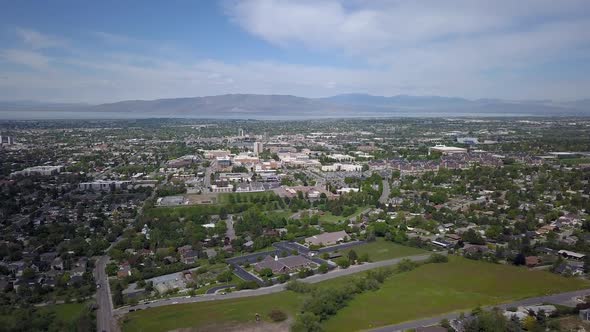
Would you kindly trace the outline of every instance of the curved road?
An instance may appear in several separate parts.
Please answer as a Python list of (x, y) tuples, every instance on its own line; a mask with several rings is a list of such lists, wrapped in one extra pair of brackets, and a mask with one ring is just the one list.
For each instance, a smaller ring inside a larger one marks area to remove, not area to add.
[(226, 285), (222, 286), (219, 286), (213, 287), (206, 291), (206, 294), (214, 294), (218, 291), (223, 289), (232, 288), (230, 287), (235, 287), (235, 285)]

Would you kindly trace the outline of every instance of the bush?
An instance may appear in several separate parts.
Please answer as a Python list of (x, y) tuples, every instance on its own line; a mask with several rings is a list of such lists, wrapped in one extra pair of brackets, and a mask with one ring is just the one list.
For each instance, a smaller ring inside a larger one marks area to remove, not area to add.
[(444, 255), (435, 253), (436, 254), (432, 254), (427, 261), (427, 263), (444, 263), (448, 262), (448, 257)]
[(365, 262), (370, 262), (370, 258), (368, 253), (364, 253), (360, 255), (357, 261), (360, 263)]
[(240, 281), (236, 287), (238, 290), (249, 289), (256, 289), (260, 287), (255, 281)]
[(272, 270), (269, 268), (265, 268), (259, 271), (259, 275), (263, 277), (271, 277), (273, 274)]
[(348, 258), (344, 257), (342, 257), (338, 259), (337, 258), (336, 263), (337, 265), (342, 268), (348, 268), (350, 266), (350, 262)]
[(319, 332), (323, 330), (320, 324), (320, 318), (316, 315), (310, 312), (303, 312), (302, 314), (298, 315), (291, 329), (294, 332)]
[(408, 259), (403, 259), (397, 266), (397, 271), (400, 272), (405, 272), (410, 271), (417, 267), (417, 263), (414, 262)]
[(271, 320), (275, 322), (279, 322), (283, 321), (287, 319), (287, 314), (282, 311), (277, 309), (273, 309), (268, 315)]
[(304, 283), (303, 282), (294, 280), (295, 281), (291, 281), (286, 285), (286, 289), (289, 290), (293, 291), (297, 293), (307, 293), (311, 292), (314, 288), (312, 285)]
[(284, 283), (290, 280), (290, 276), (287, 274), (280, 274), (277, 278), (278, 282), (280, 283)]
[(318, 271), (319, 272), (323, 274), (328, 272), (329, 268), (327, 264), (325, 263), (324, 263), (319, 266)]
[(197, 274), (202, 274), (207, 273), (209, 269), (207, 268), (209, 267), (204, 266), (203, 267), (199, 267), (196, 271)]
[(228, 271), (230, 270), (220, 273), (217, 277), (217, 281), (222, 283), (224, 282), (228, 282), (232, 280), (233, 275), (232, 271)]
[(298, 270), (298, 277), (302, 279), (312, 275), (314, 274), (314, 271), (310, 269), (306, 268), (305, 268)]

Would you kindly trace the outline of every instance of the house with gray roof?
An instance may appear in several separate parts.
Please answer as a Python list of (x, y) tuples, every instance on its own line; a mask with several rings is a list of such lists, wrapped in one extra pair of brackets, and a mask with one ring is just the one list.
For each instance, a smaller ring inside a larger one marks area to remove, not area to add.
[(283, 257), (283, 258), (268, 256), (261, 261), (255, 264), (254, 267), (255, 271), (259, 272), (264, 269), (268, 268), (272, 270), (273, 274), (278, 274), (291, 273), (299, 270), (303, 268), (312, 268), (316, 266), (314, 262), (300, 255), (295, 255), (293, 256)]

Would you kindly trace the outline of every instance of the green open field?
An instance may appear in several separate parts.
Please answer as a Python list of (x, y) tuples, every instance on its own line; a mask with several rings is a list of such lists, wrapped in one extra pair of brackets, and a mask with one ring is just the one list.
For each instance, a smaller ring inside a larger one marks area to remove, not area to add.
[(279, 309), (292, 316), (297, 312), (302, 300), (301, 296), (291, 292), (280, 293), (250, 298), (233, 299), (227, 300), (175, 305), (156, 308), (130, 313), (123, 325), (123, 331), (139, 331), (144, 332), (155, 331), (168, 331), (173, 329), (194, 327), (209, 330), (215, 330), (216, 326), (220, 327), (226, 322), (237, 323), (254, 322), (256, 313), (260, 314), (262, 319), (268, 320), (267, 315), (272, 309)]
[(428, 253), (427, 251), (412, 247), (403, 246), (378, 237), (376, 241), (357, 246), (347, 250), (342, 251), (342, 255), (347, 255), (350, 250), (354, 250), (359, 256), (365, 253), (369, 255), (370, 260), (374, 262), (408, 256)]
[(321, 222), (334, 223), (338, 222), (342, 220), (348, 220), (352, 218), (355, 218), (368, 208), (368, 206), (364, 206), (366, 207), (358, 207), (355, 212), (351, 215), (346, 217), (342, 216), (336, 216), (331, 213), (331, 212), (327, 211), (322, 215), (319, 217), (319, 221)]
[[(531, 271), (521, 267), (490, 264), (451, 256), (450, 262), (445, 264), (427, 264), (412, 271), (392, 276), (386, 281), (378, 291), (364, 293), (356, 297), (335, 316), (323, 323), (327, 331), (347, 331), (364, 329), (416, 319), (434, 316), (452, 311), (469, 310), (479, 305), (490, 305), (530, 297), (590, 287), (590, 282), (578, 279), (566, 278), (543, 271)], [(206, 328), (206, 330), (215, 330), (215, 324), (253, 322), (255, 312), (264, 316), (271, 310), (277, 308), (293, 316), (302, 305), (303, 296), (287, 291), (276, 294), (247, 298), (168, 306), (131, 313), (123, 326), (123, 331), (165, 331), (177, 328), (187, 327)], [(352, 277), (347, 276), (323, 282), (319, 286), (336, 287)]]
[(589, 164), (590, 162), (590, 158), (572, 158), (570, 159), (563, 159), (559, 160), (560, 163), (565, 165), (572, 166), (578, 165), (581, 164)]
[(324, 324), (327, 331), (359, 330), (439, 315), (453, 311), (463, 310), (467, 311), (479, 305), (492, 305), (519, 299), (586, 288), (590, 287), (590, 282), (583, 280), (563, 277), (543, 271), (532, 271), (518, 267), (485, 263), (451, 256), (450, 262), (445, 264), (431, 264), (422, 266), (415, 270), (390, 277), (377, 292), (364, 293), (354, 298), (347, 307), (341, 310)]
[(227, 204), (231, 203), (232, 204), (236, 203), (257, 202), (261, 200), (268, 201), (279, 199), (274, 192), (270, 191), (263, 192), (257, 192), (235, 193), (220, 193), (218, 196), (218, 202), (221, 204)]
[(86, 308), (87, 304), (85, 303), (71, 303), (69, 304), (64, 304), (48, 307), (47, 309), (55, 312), (57, 319), (63, 322), (68, 324), (74, 322), (79, 318)]
[[(72, 326), (74, 324), (79, 320), (81, 316), (87, 312), (88, 304), (86, 303), (71, 303), (65, 304), (49, 305), (35, 308), (36, 312), (32, 317), (22, 315), (22, 312), (13, 312), (9, 314), (0, 314), (0, 331), (9, 330), (14, 329), (18, 319), (27, 319), (26, 317), (37, 319), (51, 313), (55, 314), (55, 318), (51, 324), (51, 328), (60, 328)], [(45, 328), (49, 328), (49, 326), (45, 326)]]

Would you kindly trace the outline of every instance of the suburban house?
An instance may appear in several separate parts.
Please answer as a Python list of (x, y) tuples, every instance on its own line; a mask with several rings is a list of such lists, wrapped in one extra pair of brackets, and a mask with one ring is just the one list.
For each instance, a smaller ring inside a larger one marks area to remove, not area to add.
[(196, 263), (197, 259), (198, 261), (199, 256), (197, 251), (190, 249), (192, 250), (184, 251), (181, 255), (181, 260), (183, 264), (187, 264), (188, 265)]
[(338, 231), (336, 232), (324, 233), (317, 235), (312, 236), (305, 239), (305, 243), (308, 245), (318, 245), (329, 246), (334, 245), (347, 240), (351, 237), (344, 231)]
[(282, 258), (268, 256), (261, 261), (255, 264), (254, 267), (255, 271), (259, 272), (264, 269), (268, 268), (272, 270), (273, 274), (278, 274), (291, 273), (303, 268), (313, 268), (316, 264), (310, 260), (300, 255), (295, 255)]
[(124, 278), (128, 276), (131, 276), (131, 267), (129, 263), (127, 262), (125, 262), (119, 266), (119, 270), (117, 272), (117, 277), (120, 278)]
[(529, 256), (525, 257), (525, 265), (528, 267), (534, 267), (540, 264), (540, 258), (537, 256)]
[(587, 255), (579, 253), (571, 251), (565, 250), (559, 250), (558, 253), (559, 254), (566, 258), (577, 259), (582, 259)]

